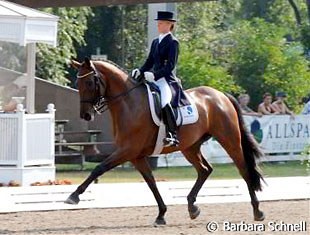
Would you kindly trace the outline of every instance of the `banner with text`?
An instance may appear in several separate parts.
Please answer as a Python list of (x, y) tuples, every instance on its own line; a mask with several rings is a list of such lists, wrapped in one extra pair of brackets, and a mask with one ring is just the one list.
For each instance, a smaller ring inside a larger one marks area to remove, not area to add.
[[(310, 116), (304, 115), (298, 115), (294, 117), (287, 115), (268, 115), (260, 118), (256, 117), (248, 116), (243, 116), (247, 127), (250, 132), (255, 138), (260, 145), (264, 153), (300, 153), (305, 149), (306, 145), (310, 145)], [(211, 139), (205, 146), (208, 156), (220, 156), (227, 155), (225, 151), (215, 139)]]

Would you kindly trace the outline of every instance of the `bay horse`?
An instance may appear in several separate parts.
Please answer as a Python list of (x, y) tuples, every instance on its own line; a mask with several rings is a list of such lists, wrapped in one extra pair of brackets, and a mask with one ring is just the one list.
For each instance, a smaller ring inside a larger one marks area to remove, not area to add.
[[(115, 64), (107, 61), (91, 61), (87, 58), (82, 62), (72, 61), (71, 65), (78, 70), (77, 82), (80, 98), (80, 118), (89, 121), (94, 118), (94, 106), (100, 97), (103, 97), (112, 117), (116, 150), (93, 169), (88, 178), (67, 198), (66, 203), (76, 204), (80, 201), (79, 197), (93, 181), (106, 172), (119, 165), (129, 161), (141, 174), (151, 190), (158, 204), (159, 212), (154, 224), (160, 225), (167, 224), (164, 217), (167, 208), (159, 192), (153, 175), (147, 160), (154, 150), (158, 131), (158, 127), (153, 123), (149, 107), (146, 89), (144, 85), (134, 83), (125, 71)], [(251, 200), (255, 220), (262, 221), (265, 217), (263, 212), (259, 210), (259, 203), (255, 191), (261, 190), (263, 177), (258, 171), (255, 159), (261, 157), (262, 153), (254, 139), (245, 128), (239, 105), (233, 97), (210, 87), (203, 86), (184, 91), (194, 100), (200, 117), (196, 123), (179, 127), (178, 134), (180, 142), (179, 147), (165, 147), (161, 153), (168, 153), (180, 150), (187, 160), (195, 167), (198, 176), (194, 185), (187, 197), (189, 214), (191, 219), (195, 219), (200, 213), (198, 206), (194, 204), (199, 191), (208, 177), (214, 169), (203, 156), (200, 150), (201, 144), (213, 136), (223, 146), (237, 167), (247, 185)]]

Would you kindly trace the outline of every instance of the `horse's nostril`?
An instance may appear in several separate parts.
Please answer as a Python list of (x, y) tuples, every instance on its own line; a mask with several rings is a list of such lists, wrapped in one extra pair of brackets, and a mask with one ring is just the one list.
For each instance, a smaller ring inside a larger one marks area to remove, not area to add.
[(91, 119), (91, 115), (89, 113), (85, 113), (83, 118), (87, 121), (90, 121)]

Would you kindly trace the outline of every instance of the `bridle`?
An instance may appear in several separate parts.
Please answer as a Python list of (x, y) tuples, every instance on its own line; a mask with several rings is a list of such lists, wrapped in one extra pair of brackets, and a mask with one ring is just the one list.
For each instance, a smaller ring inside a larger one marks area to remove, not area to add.
[[(104, 96), (105, 90), (106, 85), (105, 84), (102, 79), (101, 80), (99, 74), (95, 68), (95, 67), (91, 66), (92, 70), (89, 72), (82, 75), (77, 74), (77, 79), (82, 79), (87, 77), (91, 75), (93, 75), (92, 78), (94, 79), (92, 79), (94, 83), (94, 88), (91, 90), (93, 90), (95, 94), (100, 94), (99, 97), (102, 96)], [(96, 97), (93, 99), (88, 99), (80, 100), (80, 103), (89, 103), (93, 105), (98, 101), (98, 98)]]
[[(101, 79), (100, 75), (97, 70), (94, 66), (91, 66), (92, 70), (89, 72), (82, 75), (77, 74), (77, 79), (82, 79), (87, 77), (91, 75), (93, 75), (94, 84), (95, 84), (94, 90), (95, 94), (99, 94), (100, 95), (94, 98), (95, 99), (90, 99), (80, 100), (80, 103), (90, 103), (98, 114), (101, 114), (109, 109), (108, 104), (117, 101), (117, 99), (123, 97), (127, 95), (133, 90), (140, 86), (140, 85), (144, 83), (143, 81), (135, 82), (136, 85), (129, 89), (115, 96), (106, 96), (106, 86), (105, 82)], [(133, 82), (132, 78), (129, 80)]]

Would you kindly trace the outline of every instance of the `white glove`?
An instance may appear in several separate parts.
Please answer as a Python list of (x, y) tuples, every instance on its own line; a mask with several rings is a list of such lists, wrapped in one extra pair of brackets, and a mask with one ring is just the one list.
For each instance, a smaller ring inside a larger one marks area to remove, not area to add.
[(147, 81), (151, 82), (155, 82), (154, 78), (155, 78), (153, 73), (151, 72), (144, 72), (144, 76)]
[(131, 76), (133, 79), (138, 79), (138, 78), (141, 74), (140, 70), (137, 68), (133, 70), (132, 69)]

